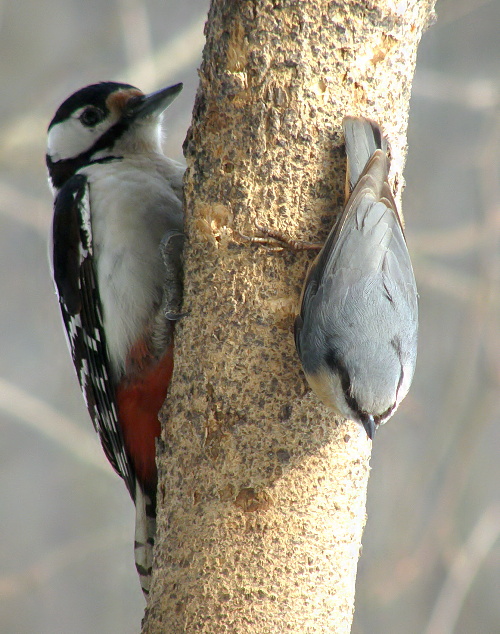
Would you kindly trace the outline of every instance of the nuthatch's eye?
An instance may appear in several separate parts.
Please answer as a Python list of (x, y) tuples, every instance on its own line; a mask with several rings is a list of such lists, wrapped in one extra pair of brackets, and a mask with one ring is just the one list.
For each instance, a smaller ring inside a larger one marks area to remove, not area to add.
[(104, 113), (98, 108), (94, 106), (89, 106), (83, 111), (79, 118), (82, 124), (87, 127), (93, 127), (101, 122), (104, 117)]

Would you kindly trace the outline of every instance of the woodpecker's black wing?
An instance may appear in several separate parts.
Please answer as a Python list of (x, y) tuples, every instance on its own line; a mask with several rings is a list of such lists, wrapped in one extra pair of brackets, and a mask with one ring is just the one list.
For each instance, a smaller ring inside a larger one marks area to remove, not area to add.
[(55, 198), (52, 232), (52, 248), (53, 274), (70, 351), (87, 407), (107, 458), (115, 470), (124, 480), (134, 501), (136, 490), (134, 473), (126, 453), (121, 430), (118, 422), (114, 384), (103, 325), (102, 309), (93, 261), (92, 229), (90, 220), (89, 191), (85, 175), (77, 174), (68, 180)]

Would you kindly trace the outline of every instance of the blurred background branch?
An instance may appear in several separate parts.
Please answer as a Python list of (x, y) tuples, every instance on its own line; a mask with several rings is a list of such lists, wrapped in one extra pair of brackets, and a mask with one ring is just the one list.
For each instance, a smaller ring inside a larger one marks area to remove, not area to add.
[(42, 400), (32, 396), (22, 389), (0, 378), (0, 414), (4, 416), (12, 416), (20, 422), (60, 446), (62, 450), (71, 454), (76, 459), (91, 467), (99, 470), (108, 475), (112, 475), (113, 471), (109, 464), (104, 460), (95, 435), (91, 435), (91, 429), (85, 430), (78, 426), (75, 422), (61, 414)]

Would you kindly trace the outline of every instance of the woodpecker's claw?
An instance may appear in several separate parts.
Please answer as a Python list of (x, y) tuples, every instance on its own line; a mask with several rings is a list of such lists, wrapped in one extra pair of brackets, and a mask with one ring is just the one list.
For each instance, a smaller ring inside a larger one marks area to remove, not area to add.
[(172, 239), (180, 237), (180, 238), (185, 239), (186, 237), (185, 233), (181, 231), (177, 230), (168, 230), (163, 236), (162, 240), (161, 241), (161, 248), (164, 252), (167, 247)]
[[(183, 292), (182, 267), (182, 258), (183, 242), (186, 236), (182, 231), (173, 229), (166, 232), (163, 237), (160, 246), (160, 251), (162, 255), (165, 268), (164, 276), (164, 301), (163, 306), (165, 318), (169, 321), (177, 321), (187, 313), (181, 312)], [(178, 237), (182, 242), (179, 242)]]
[(189, 311), (179, 313), (171, 311), (167, 311), (165, 314), (165, 318), (169, 321), (178, 321), (184, 317), (189, 315)]

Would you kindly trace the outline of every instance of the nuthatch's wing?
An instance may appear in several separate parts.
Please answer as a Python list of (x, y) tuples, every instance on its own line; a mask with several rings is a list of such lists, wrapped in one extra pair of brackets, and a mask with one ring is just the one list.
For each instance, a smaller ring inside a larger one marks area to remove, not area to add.
[(417, 318), (417, 292), (412, 268), (403, 232), (402, 224), (388, 181), (388, 160), (385, 143), (378, 125), (365, 119), (349, 117), (343, 121), (348, 161), (346, 189), (352, 191), (342, 214), (310, 270), (304, 286), (301, 308), (295, 327), (296, 346), (308, 381), (321, 399), (345, 417), (362, 423), (371, 437), (376, 426), (389, 418), (409, 390), (416, 358)]

